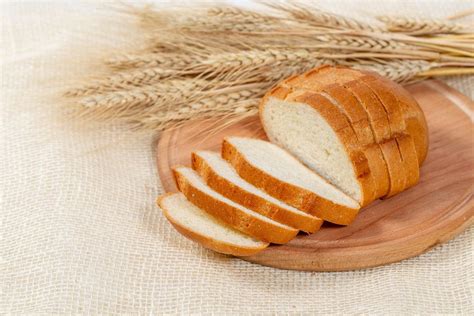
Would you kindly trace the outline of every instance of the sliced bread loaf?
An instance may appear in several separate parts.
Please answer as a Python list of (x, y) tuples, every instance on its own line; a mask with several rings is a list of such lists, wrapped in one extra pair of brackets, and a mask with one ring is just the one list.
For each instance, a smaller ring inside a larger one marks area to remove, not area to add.
[(218, 154), (214, 152), (204, 151), (200, 151), (192, 153), (192, 161), (193, 167), (201, 176), (204, 181), (213, 189), (233, 201), (241, 205), (279, 222), (306, 232), (313, 233), (319, 229), (323, 221), (316, 217), (301, 211), (281, 201), (274, 198), (246, 181), (240, 177), (232, 166)]
[(205, 247), (220, 253), (238, 256), (248, 256), (259, 252), (267, 247), (268, 243), (252, 238), (228, 226), (223, 222), (217, 219), (188, 201), (182, 193), (168, 193), (158, 198), (157, 203), (170, 223), (183, 235), (188, 238), (199, 243)]
[(209, 187), (199, 175), (192, 169), (185, 167), (177, 167), (173, 169), (178, 188), (186, 197), (193, 204), (232, 227), (245, 234), (263, 241), (268, 242), (281, 244), (286, 243), (295, 237), (299, 230), (275, 221), (232, 201)]
[(262, 100), (260, 107), (261, 119), (268, 137), (272, 141), (290, 152), (311, 169), (363, 205), (365, 205), (374, 200), (375, 182), (370, 171), (368, 162), (364, 152), (360, 150), (359, 142), (350, 123), (337, 106), (329, 99), (322, 94), (309, 92), (305, 90), (297, 90), (293, 92), (290, 88), (278, 87), (272, 90), (268, 96)]
[[(352, 222), (360, 209), (358, 202), (348, 196), (302, 164), (297, 159), (281, 148), (269, 142), (262, 140), (238, 137), (229, 137), (224, 140), (222, 147), (222, 157), (228, 161), (242, 178), (276, 198), (296, 208), (317, 216), (332, 223), (346, 225)], [(339, 166), (336, 166), (335, 172), (339, 172)]]

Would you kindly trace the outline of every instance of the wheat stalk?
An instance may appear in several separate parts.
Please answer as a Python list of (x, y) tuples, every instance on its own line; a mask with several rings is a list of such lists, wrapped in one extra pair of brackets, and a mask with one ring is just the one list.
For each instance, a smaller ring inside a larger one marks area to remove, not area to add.
[(196, 79), (191, 80), (187, 79), (177, 79), (175, 80), (167, 80), (161, 83), (138, 88), (115, 91), (103, 94), (90, 96), (82, 99), (78, 102), (83, 106), (89, 108), (105, 107), (109, 108), (122, 106), (126, 105), (146, 107), (158, 103), (158, 101), (165, 102), (169, 102), (172, 100), (184, 100), (187, 98), (200, 91), (205, 90), (209, 87), (210, 83), (209, 81)]
[(340, 35), (339, 36), (333, 35), (323, 35), (321, 36), (314, 36), (315, 39), (324, 43), (328, 43), (336, 45), (340, 47), (351, 48), (360, 48), (373, 51), (376, 50), (393, 50), (393, 51), (402, 49), (405, 50), (415, 50), (415, 47), (399, 42), (391, 40), (380, 39), (367, 37), (348, 36)]
[(426, 19), (407, 17), (380, 16), (377, 18), (385, 24), (388, 31), (395, 32), (402, 32), (407, 34), (416, 35), (448, 34), (449, 33), (461, 33), (466, 30), (465, 26), (460, 24), (445, 20)]
[(192, 20), (193, 26), (201, 27), (200, 31), (209, 31), (220, 30), (238, 32), (245, 32), (264, 31), (279, 28), (279, 19), (270, 15), (261, 14), (256, 12), (234, 7), (215, 7), (217, 8), (212, 8), (207, 11), (207, 18), (196, 18)]
[(392, 60), (388, 61), (384, 60), (359, 60), (354, 60), (341, 62), (342, 65), (348, 66), (357, 69), (374, 71), (394, 81), (401, 83), (409, 83), (418, 80), (415, 78), (418, 73), (426, 71), (439, 66), (440, 64), (419, 60)]
[(97, 79), (80, 87), (68, 90), (65, 94), (65, 96), (72, 97), (76, 97), (120, 90), (141, 86), (147, 84), (153, 84), (165, 78), (179, 75), (175, 70), (165, 69), (158, 67), (153, 68), (138, 69), (115, 74), (108, 76), (103, 79)]
[(105, 60), (106, 65), (113, 69), (120, 70), (135, 68), (153, 68), (157, 67), (173, 69), (182, 69), (194, 64), (198, 64), (203, 59), (198, 56), (186, 54), (166, 53), (148, 53), (144, 54), (124, 54), (115, 56)]
[(226, 7), (192, 10), (157, 11), (148, 9), (133, 13), (141, 17), (143, 30), (148, 34), (147, 48), (138, 53), (118, 54), (106, 60), (109, 73), (68, 91), (67, 96), (76, 97), (80, 113), (96, 118), (109, 120), (120, 119), (140, 128), (164, 129), (173, 127), (195, 118), (226, 117), (234, 119), (256, 113), (259, 99), (269, 88), (281, 80), (294, 74), (301, 73), (323, 64), (340, 65), (375, 71), (397, 82), (405, 83), (423, 79), (427, 76), (472, 73), (474, 69), (474, 35), (467, 33), (467, 29), (450, 22), (429, 22), (419, 19), (413, 20), (379, 19), (385, 23), (385, 27), (362, 22), (298, 4), (269, 4), (278, 14), (260, 13), (238, 8)]
[(340, 29), (380, 31), (381, 28), (357, 20), (332, 13), (322, 11), (306, 3), (304, 4), (293, 3), (289, 4), (271, 4), (270, 2), (269, 6), (276, 9), (292, 18), (294, 22), (301, 24), (305, 24), (309, 26), (313, 26), (327, 28)]
[[(254, 88), (248, 89), (240, 86), (238, 90), (230, 92), (217, 94), (217, 96), (207, 96), (185, 104), (174, 104), (164, 108), (162, 105), (156, 106), (155, 102), (159, 102), (159, 97), (152, 93), (146, 96), (140, 94), (136, 97), (128, 95), (122, 105), (127, 106), (126, 110), (113, 108), (115, 101), (111, 104), (103, 103), (98, 107), (98, 111), (88, 106), (83, 110), (83, 114), (101, 118), (105, 120), (113, 118), (117, 118), (134, 126), (142, 128), (148, 128), (158, 130), (162, 130), (183, 122), (187, 120), (226, 115), (235, 115), (245, 113), (256, 113), (258, 103), (265, 90), (261, 88)], [(117, 112), (122, 114), (117, 117)], [(129, 100), (136, 103), (128, 103)]]

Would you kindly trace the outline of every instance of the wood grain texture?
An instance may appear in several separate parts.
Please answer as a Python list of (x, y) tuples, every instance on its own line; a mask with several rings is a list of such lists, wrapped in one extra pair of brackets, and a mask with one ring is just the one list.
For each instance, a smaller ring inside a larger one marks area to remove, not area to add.
[[(474, 174), (474, 147), (472, 122), (474, 106), (471, 100), (439, 81), (431, 80), (407, 87), (417, 100), (425, 112), (429, 127), (430, 147), (428, 156), (421, 169), (421, 176), (419, 184), (400, 194), (384, 201), (377, 201), (362, 210), (357, 218), (351, 225), (344, 227), (325, 223), (320, 231), (312, 235), (300, 235), (289, 243), (281, 246), (273, 245), (258, 254), (243, 259), (256, 263), (279, 268), (312, 271), (342, 271), (366, 268), (395, 262), (423, 253), (436, 245), (452, 238), (474, 222), (473, 186)], [(176, 191), (170, 167), (179, 164), (190, 165), (190, 155), (192, 151), (205, 149), (219, 151), (223, 137), (233, 135), (266, 138), (257, 117), (251, 117), (237, 123), (231, 124), (210, 135), (208, 131), (216, 125), (214, 121), (191, 122), (178, 129), (162, 133), (156, 145), (157, 165), (163, 186), (166, 191)]]

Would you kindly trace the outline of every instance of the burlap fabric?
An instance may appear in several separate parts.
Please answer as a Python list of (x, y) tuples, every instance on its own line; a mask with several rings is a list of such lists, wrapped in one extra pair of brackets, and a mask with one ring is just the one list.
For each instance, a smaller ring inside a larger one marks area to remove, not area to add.
[[(32, 3), (3, 3), (1, 10), (1, 106), (2, 128), (1, 185), (2, 190), (1, 287), (0, 312), (17, 314), (32, 313), (88, 313), (249, 314), (473, 314), (473, 229), (419, 257), (380, 268), (342, 273), (310, 273), (278, 270), (259, 266), (208, 251), (178, 235), (166, 221), (154, 204), (155, 198), (161, 191), (151, 147), (152, 135), (131, 133), (121, 126), (87, 124), (79, 121), (64, 122), (54, 102), (44, 101), (41, 94), (54, 86), (65, 72), (79, 74), (88, 71), (74, 58), (64, 62), (58, 56), (81, 41), (88, 43), (83, 49), (98, 47), (102, 44), (119, 45), (132, 30), (120, 28), (108, 9), (98, 4), (36, 2)], [(377, 12), (423, 14), (430, 16), (444, 16), (469, 7), (471, 1), (339, 1), (335, 4), (328, 1), (321, 6), (345, 13), (359, 12), (373, 14)], [(472, 97), (472, 78), (450, 79), (448, 83)]]

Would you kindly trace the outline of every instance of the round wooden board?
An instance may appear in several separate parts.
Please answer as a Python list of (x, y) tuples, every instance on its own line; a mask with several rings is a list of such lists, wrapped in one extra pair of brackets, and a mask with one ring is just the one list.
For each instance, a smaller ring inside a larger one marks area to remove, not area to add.
[[(450, 239), (473, 223), (474, 205), (472, 197), (474, 173), (474, 151), (472, 129), (473, 101), (439, 81), (431, 80), (407, 87), (420, 104), (426, 114), (430, 133), (430, 150), (427, 158), (421, 169), (421, 179), (418, 185), (390, 199), (375, 202), (361, 211), (354, 223), (346, 227), (325, 223), (320, 231), (312, 235), (300, 234), (288, 244), (280, 246), (273, 245), (256, 255), (242, 259), (268, 266), (279, 268), (312, 271), (340, 271), (366, 268), (391, 263), (421, 254), (438, 244)], [(158, 169), (162, 183), (166, 191), (177, 191), (170, 169), (172, 165), (190, 165), (190, 152), (203, 149), (219, 151), (222, 138), (229, 135), (235, 135), (266, 138), (257, 117), (251, 117), (236, 123), (230, 123), (222, 127), (222, 122), (210, 121), (191, 122), (178, 129), (162, 133), (157, 143), (156, 152)]]

